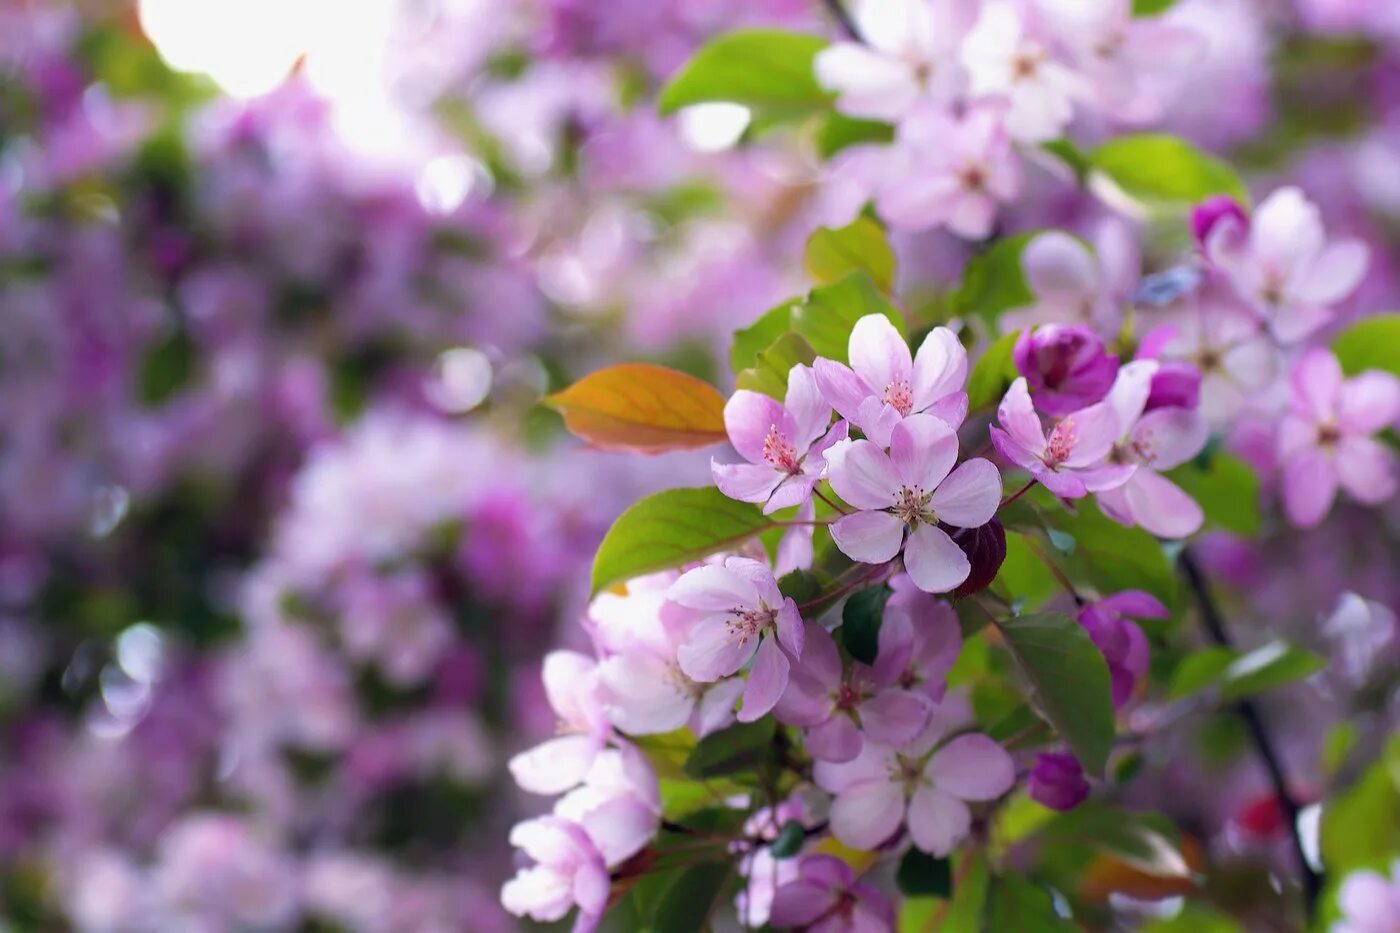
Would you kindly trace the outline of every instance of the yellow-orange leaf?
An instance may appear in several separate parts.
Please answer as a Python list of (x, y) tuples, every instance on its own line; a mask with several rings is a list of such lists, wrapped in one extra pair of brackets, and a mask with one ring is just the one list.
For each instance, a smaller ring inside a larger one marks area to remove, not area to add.
[(601, 449), (622, 449), (651, 453), (708, 446), (726, 440), (723, 418), (724, 399), (713, 386), (692, 376), (661, 366), (634, 363), (615, 366), (590, 374), (564, 390), (547, 397), (544, 401), (563, 415), (568, 430)]
[[(1173, 874), (1156, 874), (1108, 854), (1100, 853), (1087, 866), (1080, 883), (1080, 893), (1086, 900), (1097, 903), (1107, 902), (1110, 894), (1120, 893), (1142, 900), (1158, 900), (1189, 894), (1200, 886), (1193, 875)], [(1199, 872), (1204, 865), (1205, 857), (1203, 846), (1195, 836), (1183, 835), (1181, 841), (1181, 855), (1192, 872)]]

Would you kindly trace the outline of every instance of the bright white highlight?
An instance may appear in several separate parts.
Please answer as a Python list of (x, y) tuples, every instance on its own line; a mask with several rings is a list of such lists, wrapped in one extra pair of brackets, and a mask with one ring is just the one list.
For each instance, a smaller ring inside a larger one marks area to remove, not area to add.
[(735, 146), (750, 122), (751, 114), (748, 108), (738, 104), (723, 102), (695, 104), (680, 111), (679, 116), (681, 135), (690, 147), (701, 152), (720, 152)]
[(269, 92), (284, 80), (306, 48), (317, 22), (319, 0), (139, 0), (139, 18), (143, 29), (169, 65), (179, 71), (205, 73), (229, 95), (246, 99)]
[(443, 412), (459, 414), (472, 410), (486, 400), (493, 382), (493, 370), (489, 357), (479, 349), (460, 347), (443, 352), (437, 361), (434, 372), (425, 386), (425, 391), (430, 401)]

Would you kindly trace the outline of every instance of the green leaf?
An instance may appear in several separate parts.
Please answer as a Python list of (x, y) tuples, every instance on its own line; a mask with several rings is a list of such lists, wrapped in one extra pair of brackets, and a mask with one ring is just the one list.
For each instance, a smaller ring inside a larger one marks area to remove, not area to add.
[(899, 863), (896, 879), (900, 891), (909, 896), (928, 896), (948, 898), (953, 890), (950, 864), (948, 858), (937, 858), (912, 847), (905, 854)]
[(1115, 138), (1101, 145), (1090, 154), (1090, 160), (1095, 170), (1108, 178), (1128, 197), (1150, 208), (1183, 208), (1216, 194), (1227, 194), (1244, 203), (1248, 200), (1247, 190), (1235, 171), (1224, 162), (1171, 135), (1149, 133)]
[(629, 508), (616, 520), (603, 539), (593, 563), (591, 593), (595, 595), (602, 590), (640, 575), (680, 566), (721, 550), (729, 550), (761, 532), (780, 526), (778, 519), (763, 515), (758, 506), (732, 500), (713, 487), (672, 489), (642, 499)]
[(793, 599), (799, 606), (821, 597), (822, 589), (820, 578), (810, 570), (798, 569), (786, 574), (778, 580), (779, 589), (784, 596)]
[(804, 267), (811, 278), (820, 285), (832, 284), (857, 271), (867, 272), (882, 291), (889, 292), (893, 289), (896, 267), (896, 258), (882, 227), (871, 218), (859, 217), (849, 225), (839, 228), (820, 227), (811, 234), (807, 241), (804, 254)]
[(758, 355), (790, 330), (792, 310), (800, 303), (800, 299), (791, 299), (768, 311), (751, 325), (734, 332), (730, 353), (731, 369), (736, 375), (743, 370), (755, 366)]
[(870, 314), (884, 314), (901, 333), (905, 332), (904, 322), (898, 309), (882, 294), (868, 273), (857, 271), (834, 283), (814, 289), (802, 305), (793, 311), (793, 326), (806, 340), (816, 354), (840, 362), (847, 362), (850, 333), (859, 319)]
[(1088, 155), (1071, 140), (1067, 138), (1060, 138), (1040, 144), (1042, 149), (1053, 155), (1065, 164), (1074, 174), (1077, 181), (1082, 184), (1087, 177), (1092, 166)]
[(1231, 649), (1221, 646), (1211, 646), (1192, 653), (1177, 666), (1173, 676), (1168, 694), (1174, 699), (1179, 699), (1198, 692), (1219, 682), (1236, 655)]
[(1392, 736), (1383, 756), (1363, 774), (1356, 783), (1328, 801), (1323, 810), (1320, 833), (1322, 857), (1330, 876), (1338, 877), (1352, 870), (1367, 867), (1386, 867), (1400, 848), (1400, 736)]
[(1345, 373), (1350, 376), (1369, 370), (1378, 370), (1400, 376), (1400, 314), (1393, 313), (1366, 318), (1350, 326), (1337, 336), (1332, 347)]
[(998, 240), (987, 249), (969, 260), (965, 267), (961, 284), (950, 300), (951, 315), (962, 317), (981, 317), (991, 324), (1002, 311), (1029, 305), (1034, 302), (1034, 296), (1026, 282), (1021, 263), (1021, 256), (1026, 246), (1043, 231), (1029, 231)]
[(652, 933), (699, 933), (710, 928), (710, 918), (721, 902), (721, 896), (734, 870), (730, 862), (707, 862), (688, 868), (668, 889), (655, 913)]
[(1056, 913), (1053, 900), (1046, 889), (1025, 878), (1014, 875), (1003, 875), (992, 880), (987, 899), (987, 930), (1021, 933), (1053, 933), (1078, 930), (1076, 926)]
[(1188, 879), (1193, 873), (1181, 850), (1179, 833), (1167, 818), (1158, 814), (1130, 811), (1115, 806), (1087, 804), (1071, 812), (1060, 816), (1045, 828), (1042, 838), (1053, 843), (1066, 842), (1085, 843), (1139, 871), (1157, 878)]
[(884, 122), (852, 118), (833, 110), (825, 116), (818, 127), (815, 140), (818, 153), (824, 161), (846, 147), (864, 143), (890, 143), (894, 137), (894, 126)]
[(841, 634), (843, 643), (853, 658), (865, 664), (873, 664), (878, 653), (878, 640), (885, 604), (892, 592), (887, 586), (882, 585), (857, 591), (848, 598), (843, 608)]
[(1272, 689), (1306, 678), (1324, 667), (1326, 662), (1323, 657), (1280, 640), (1274, 640), (1233, 660), (1224, 672), (1221, 693), (1222, 699), (1231, 700)]
[(660, 93), (659, 106), (663, 115), (692, 104), (721, 101), (743, 104), (768, 117), (798, 117), (827, 107), (831, 96), (817, 81), (813, 68), (813, 59), (828, 43), (821, 37), (769, 29), (747, 29), (724, 34), (710, 40), (669, 80)]
[(770, 847), (771, 856), (776, 859), (784, 859), (793, 857), (799, 853), (806, 838), (806, 833), (801, 823), (793, 819), (788, 819), (781, 828)]
[(1141, 589), (1155, 595), (1169, 608), (1177, 604), (1178, 582), (1171, 562), (1157, 539), (1139, 527), (1127, 528), (1105, 517), (1094, 502), (1084, 499), (1075, 501), (1073, 513), (1066, 510), (1044, 510), (1041, 515), (1049, 525), (1073, 537), (1075, 541), (1074, 553), (1065, 556), (1065, 560), (1077, 575), (1085, 577), (1104, 595), (1127, 589)]
[(1159, 15), (1169, 10), (1176, 4), (1178, 0), (1133, 0), (1132, 12), (1135, 17), (1146, 17)]
[(1108, 670), (1102, 655), (1093, 644), (1085, 630), (1072, 617), (1059, 613), (1040, 613), (1014, 617), (999, 623), (999, 628), (1013, 657), (1032, 690), (1034, 703), (1039, 712), (1068, 744), (1087, 772), (1096, 775), (1103, 775), (1115, 735), (1114, 716)]
[(772, 717), (765, 717), (753, 723), (738, 723), (702, 739), (690, 753), (684, 764), (685, 773), (697, 779), (705, 779), (725, 776), (740, 771), (754, 771), (769, 758), (776, 725)]
[(1259, 532), (1260, 522), (1258, 479), (1254, 472), (1243, 460), (1231, 454), (1216, 452), (1205, 465), (1193, 462), (1185, 464), (1169, 473), (1168, 477), (1194, 498), (1201, 507), (1209, 524), (1245, 537), (1252, 537)]
[(1020, 332), (1014, 332), (1002, 336), (990, 345), (973, 366), (968, 383), (969, 411), (996, 406), (1018, 374), (1011, 355)]
[(177, 327), (163, 340), (150, 348), (142, 358), (138, 372), (137, 397), (143, 406), (155, 406), (166, 402), (190, 381), (195, 371), (198, 350), (184, 327)]
[(809, 364), (815, 359), (814, 351), (804, 338), (795, 333), (785, 333), (766, 349), (757, 354), (753, 366), (738, 373), (736, 377), (736, 387), (769, 395), (781, 401), (785, 398), (788, 379), (792, 367), (798, 363)]

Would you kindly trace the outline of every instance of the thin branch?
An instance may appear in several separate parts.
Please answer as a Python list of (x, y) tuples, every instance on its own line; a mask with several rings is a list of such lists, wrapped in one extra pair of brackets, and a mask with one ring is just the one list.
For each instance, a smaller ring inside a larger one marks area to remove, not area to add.
[(1036, 479), (1030, 479), (1021, 487), (1015, 492), (1011, 494), (999, 503), (998, 509), (1003, 508), (1015, 501), (1031, 489), (1036, 483)]
[(823, 0), (824, 6), (846, 36), (853, 41), (860, 42), (865, 42), (853, 19), (840, 0)]
[(829, 498), (822, 493), (820, 489), (814, 486), (813, 491), (814, 495), (824, 503), (843, 516), (850, 514), (850, 510), (845, 508), (837, 502)]
[[(1243, 721), (1287, 822), (1300, 870), (1306, 914), (1309, 920), (1314, 918), (1322, 887), (1322, 876), (1309, 864), (1299, 827), (1300, 806), (1290, 790), (1280, 759), (1259, 708), (1248, 699), (1242, 699), (1234, 707)], [(1184, 576), (1195, 597), (1203, 624), (1210, 638), (1221, 647), (1233, 648), (1233, 641), (1224, 626), (1224, 621), (1211, 593), (1209, 583), (1191, 551), (1187, 548), (1182, 550), (1179, 561)]]
[(1032, 552), (1045, 566), (1061, 586), (1072, 598), (1077, 606), (1083, 606), (1085, 601), (1065, 574), (1045, 552), (1038, 542), (1028, 534), (1021, 537)]

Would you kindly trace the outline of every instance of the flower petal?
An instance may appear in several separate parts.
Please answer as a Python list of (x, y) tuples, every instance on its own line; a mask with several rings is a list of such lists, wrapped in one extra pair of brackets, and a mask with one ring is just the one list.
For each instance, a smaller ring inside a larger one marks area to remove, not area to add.
[(904, 817), (905, 805), (901, 788), (884, 778), (855, 784), (838, 793), (831, 805), (830, 816), (831, 831), (841, 842), (856, 849), (871, 850), (897, 833)]
[(896, 121), (917, 98), (919, 90), (910, 67), (899, 59), (855, 42), (836, 43), (820, 52), (812, 64), (818, 79), (823, 86), (837, 93), (837, 109), (850, 116), (887, 121)]
[(998, 407), (998, 422), (1001, 428), (1020, 447), (1037, 457), (1044, 455), (1046, 448), (1046, 437), (1039, 417), (1035, 412), (1025, 377), (1019, 377), (1009, 388)]
[(1076, 468), (1091, 466), (1104, 459), (1124, 432), (1113, 407), (1109, 403), (1101, 402), (1071, 414), (1064, 420), (1073, 422), (1073, 444), (1065, 461), (1066, 466)]
[(1035, 237), (1023, 251), (1021, 261), (1027, 284), (1038, 299), (1078, 305), (1085, 299), (1095, 297), (1100, 287), (1099, 270), (1092, 256), (1078, 239), (1062, 232), (1052, 231)]
[(901, 746), (912, 740), (926, 726), (929, 716), (929, 707), (923, 698), (902, 690), (889, 690), (880, 693), (862, 703), (859, 708), (862, 727), (866, 735), (872, 740), (886, 745)]
[(941, 326), (932, 329), (925, 338), (914, 358), (911, 385), (915, 411), (922, 411), (939, 400), (963, 390), (968, 374), (968, 363), (966, 350), (951, 329)]
[(920, 524), (912, 533), (905, 548), (904, 561), (907, 573), (919, 589), (932, 593), (940, 593), (952, 591), (967, 578), (971, 570), (969, 561), (962, 549), (940, 528), (927, 524)]
[(797, 429), (793, 419), (784, 406), (773, 398), (761, 393), (741, 389), (735, 391), (724, 407), (724, 421), (731, 444), (739, 454), (752, 463), (762, 463), (765, 442), (771, 430), (775, 428), (791, 442), (796, 441)]
[(820, 356), (813, 362), (813, 373), (818, 386), (824, 398), (845, 420), (858, 423), (860, 407), (865, 400), (873, 394), (871, 389), (860, 376), (847, 366)]
[(1365, 275), (1369, 260), (1369, 247), (1359, 239), (1346, 239), (1329, 244), (1305, 270), (1292, 289), (1294, 299), (1305, 303), (1326, 306), (1336, 304), (1356, 289)]
[(806, 734), (806, 749), (815, 760), (837, 763), (851, 761), (861, 752), (864, 740), (861, 733), (849, 717), (843, 713), (836, 713), (818, 725), (809, 729)]
[(842, 517), (828, 528), (838, 548), (851, 559), (866, 563), (882, 563), (892, 559), (898, 554), (903, 540), (903, 522), (892, 514), (881, 511), (863, 511)]
[(1347, 380), (1340, 389), (1337, 410), (1338, 425), (1345, 432), (1356, 434), (1369, 434), (1395, 423), (1400, 416), (1400, 380), (1389, 373), (1374, 371), (1367, 371)]
[(734, 637), (727, 617), (716, 615), (699, 620), (691, 630), (686, 640), (677, 648), (677, 660), (683, 672), (693, 680), (702, 683), (709, 683), (731, 675), (740, 669), (753, 654), (755, 647), (752, 641), (743, 642)]
[(879, 313), (865, 315), (856, 322), (849, 339), (849, 359), (851, 367), (877, 393), (881, 393), (889, 386), (901, 383), (909, 384), (912, 376), (912, 359), (908, 345), (888, 317)]
[(904, 419), (891, 431), (889, 459), (902, 486), (931, 491), (948, 476), (956, 462), (958, 451), (957, 435), (945, 422), (930, 415), (916, 414)]
[(584, 735), (568, 735), (546, 740), (532, 748), (513, 757), (509, 763), (509, 769), (517, 784), (529, 792), (547, 795), (561, 794), (582, 782), (602, 745), (601, 738)]
[(1141, 469), (1121, 488), (1125, 493), (1128, 509), (1134, 522), (1157, 537), (1169, 539), (1184, 538), (1198, 531), (1204, 520), (1202, 510), (1195, 500), (1171, 481), (1150, 470)]
[(975, 528), (987, 523), (995, 515), (1002, 493), (1002, 485), (999, 471), (990, 461), (976, 457), (963, 463), (939, 484), (932, 497), (930, 504), (939, 520), (958, 527)]
[(746, 463), (724, 464), (712, 460), (711, 467), (713, 480), (720, 491), (730, 498), (740, 501), (754, 503), (766, 503), (786, 475), (765, 464)]
[(1011, 757), (1002, 746), (985, 735), (973, 733), (959, 736), (951, 740), (932, 757), (925, 769), (925, 774), (938, 789), (964, 800), (984, 801), (998, 798), (1012, 787), (1015, 777), (1015, 768)]
[(1148, 413), (1139, 420), (1131, 432), (1131, 438), (1144, 463), (1155, 470), (1162, 471), (1171, 469), (1191, 459), (1201, 452), (1209, 438), (1209, 427), (1204, 418), (1196, 411), (1178, 408), (1161, 408)]
[(790, 663), (787, 656), (778, 645), (775, 639), (766, 636), (759, 645), (743, 696), (737, 719), (741, 722), (753, 722), (770, 712), (778, 701), (787, 685), (790, 668)]
[(727, 612), (737, 607), (757, 608), (759, 601), (758, 592), (750, 581), (722, 566), (706, 565), (686, 572), (672, 584), (668, 592), (668, 599), (688, 608), (711, 612)]
[(799, 363), (793, 365), (789, 372), (784, 406), (792, 419), (794, 434), (790, 439), (795, 446), (799, 455), (805, 453), (813, 442), (827, 432), (831, 418), (831, 406), (822, 395), (812, 368)]
[(827, 453), (829, 482), (837, 494), (846, 502), (861, 509), (877, 509), (891, 506), (901, 487), (901, 482), (889, 457), (869, 439), (837, 443)]
[(931, 787), (924, 785), (917, 788), (910, 801), (908, 814), (909, 832), (917, 848), (937, 857), (944, 857), (950, 854), (968, 834), (971, 822), (971, 814), (966, 804), (962, 800)]
[(1291, 383), (1295, 405), (1312, 416), (1316, 422), (1331, 421), (1337, 406), (1343, 381), (1343, 373), (1335, 356), (1326, 348), (1314, 348), (1305, 352), (1298, 360), (1291, 375)]
[(1330, 457), (1318, 450), (1306, 450), (1289, 460), (1284, 466), (1282, 488), (1286, 513), (1291, 523), (1300, 528), (1311, 528), (1320, 523), (1332, 506), (1338, 482), (1337, 471)]
[(1338, 445), (1335, 460), (1335, 467), (1340, 484), (1356, 501), (1369, 505), (1376, 505), (1388, 500), (1395, 494), (1397, 486), (1397, 454), (1384, 444), (1370, 437), (1344, 437)]

